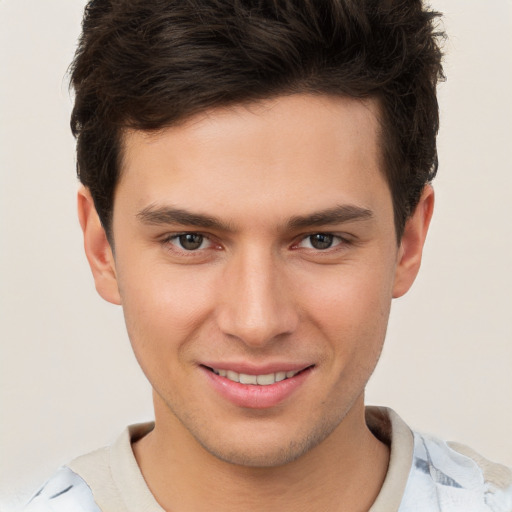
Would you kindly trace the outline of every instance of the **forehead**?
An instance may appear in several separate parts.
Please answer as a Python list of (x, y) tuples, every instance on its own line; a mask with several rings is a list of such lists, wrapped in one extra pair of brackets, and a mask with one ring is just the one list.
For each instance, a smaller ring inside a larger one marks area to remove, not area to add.
[(362, 101), (350, 98), (296, 94), (244, 105), (214, 109), (188, 119), (183, 123), (152, 134), (131, 130), (125, 133), (122, 172), (115, 198), (127, 195), (140, 208), (153, 204), (178, 203), (180, 207), (199, 209), (222, 207), (226, 214), (241, 217), (248, 211), (277, 216), (296, 215), (298, 210), (313, 210), (343, 203), (357, 204), (362, 207), (370, 207), (375, 200), (389, 199), (389, 191), (381, 169), (378, 110), (375, 100)]

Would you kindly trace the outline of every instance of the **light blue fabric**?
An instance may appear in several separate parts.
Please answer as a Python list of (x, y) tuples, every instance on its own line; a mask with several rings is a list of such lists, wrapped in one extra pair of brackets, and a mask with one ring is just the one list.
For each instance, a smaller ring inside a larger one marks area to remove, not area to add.
[(486, 461), (489, 475), (484, 475), (484, 469), (471, 457), (464, 455), (453, 449), (445, 442), (430, 436), (414, 433), (414, 449), (413, 462), (399, 512), (512, 512), (512, 472), (506, 467)]
[(63, 467), (40, 489), (23, 510), (23, 512), (101, 512), (94, 500), (92, 492), (86, 482), (78, 475), (66, 467)]

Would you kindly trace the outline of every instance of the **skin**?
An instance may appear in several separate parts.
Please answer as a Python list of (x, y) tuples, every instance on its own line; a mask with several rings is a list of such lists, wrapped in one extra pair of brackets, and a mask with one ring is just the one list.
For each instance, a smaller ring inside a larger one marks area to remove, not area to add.
[[(392, 297), (402, 296), (412, 284), (420, 266), (422, 250), (433, 208), (433, 190), (427, 186), (399, 244), (396, 239), (391, 195), (380, 166), (377, 103), (341, 97), (291, 95), (254, 104), (215, 109), (152, 135), (135, 131), (126, 132), (122, 175), (116, 190), (113, 214), (113, 251), (106, 238), (87, 189), (79, 191), (79, 215), (84, 234), (85, 248), (100, 296), (123, 307), (133, 351), (154, 389), (155, 429), (134, 446), (134, 452), (150, 490), (165, 510), (309, 510), (368, 510), (382, 486), (388, 464), (389, 450), (372, 435), (364, 421), (364, 389), (382, 350)], [(240, 364), (253, 368), (293, 364), (310, 369), (293, 393), (273, 407), (240, 407), (212, 388), (205, 366), (212, 361), (221, 368)], [(203, 236), (199, 249), (186, 251), (180, 243), (183, 232)], [(313, 245), (317, 233), (332, 235), (332, 246), (322, 250)], [(217, 222), (196, 226), (199, 214)], [(332, 211), (341, 208), (343, 215), (333, 218)], [(197, 216), (176, 215), (176, 210)]]

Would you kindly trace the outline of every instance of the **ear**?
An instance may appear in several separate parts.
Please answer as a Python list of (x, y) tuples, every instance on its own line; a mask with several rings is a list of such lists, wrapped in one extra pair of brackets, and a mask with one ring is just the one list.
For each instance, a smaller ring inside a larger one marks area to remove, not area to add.
[(433, 189), (430, 185), (426, 185), (416, 208), (412, 215), (407, 219), (399, 250), (393, 290), (393, 298), (398, 298), (405, 294), (412, 285), (418, 273), (421, 263), (423, 249), (434, 207), (434, 193)]
[(84, 238), (84, 248), (95, 282), (96, 289), (102, 298), (109, 302), (119, 305), (121, 304), (121, 300), (118, 288), (117, 281), (114, 256), (109, 242), (96, 210), (90, 191), (83, 186), (78, 192), (78, 215)]

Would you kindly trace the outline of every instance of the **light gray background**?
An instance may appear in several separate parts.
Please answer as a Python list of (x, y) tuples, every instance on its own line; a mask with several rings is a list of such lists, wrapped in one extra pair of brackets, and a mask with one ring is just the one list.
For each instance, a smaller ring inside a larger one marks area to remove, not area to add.
[[(106, 303), (96, 295), (83, 252), (75, 208), (74, 142), (67, 127), (71, 104), (65, 73), (76, 43), (84, 0), (0, 0), (0, 266), (1, 410), (0, 501), (6, 509), (22, 502), (59, 466), (72, 457), (112, 441), (126, 424), (152, 418), (150, 390), (131, 353), (120, 309)], [(436, 183), (437, 205), (420, 276), (411, 292), (393, 305), (387, 345), (367, 393), (368, 402), (392, 406), (415, 428), (469, 444), (490, 458), (512, 465), (512, 270), (511, 196), (512, 192), (512, 6), (511, 0), (435, 0), (432, 6), (446, 13), (445, 26), (450, 35), (445, 66), (449, 81), (439, 87), (443, 126), (439, 137), (440, 169)]]

